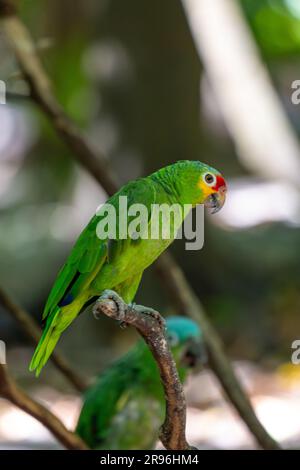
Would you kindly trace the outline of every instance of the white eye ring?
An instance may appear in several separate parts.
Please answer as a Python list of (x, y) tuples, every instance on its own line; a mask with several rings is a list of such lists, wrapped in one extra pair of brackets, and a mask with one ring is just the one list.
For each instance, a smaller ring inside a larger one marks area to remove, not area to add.
[(206, 173), (203, 175), (203, 179), (205, 183), (209, 186), (213, 186), (215, 185), (217, 180), (215, 175), (211, 173)]

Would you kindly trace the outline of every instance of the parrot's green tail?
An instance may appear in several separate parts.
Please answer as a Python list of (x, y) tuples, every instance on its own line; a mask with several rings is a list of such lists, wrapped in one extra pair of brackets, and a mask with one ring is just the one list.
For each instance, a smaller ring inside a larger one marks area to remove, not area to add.
[(51, 315), (48, 319), (44, 330), (41, 338), (36, 349), (31, 361), (29, 368), (31, 371), (36, 370), (36, 376), (39, 376), (41, 370), (48, 360), (59, 338), (62, 331), (60, 330), (55, 331), (57, 324), (57, 318), (61, 310), (58, 306), (55, 311)]
[(55, 307), (53, 311), (48, 318), (41, 338), (36, 349), (30, 364), (29, 368), (31, 371), (36, 370), (36, 376), (40, 375), (41, 370), (48, 360), (54, 349), (62, 333), (77, 316), (82, 308), (90, 297), (89, 292), (85, 291), (77, 296), (72, 303), (62, 307)]

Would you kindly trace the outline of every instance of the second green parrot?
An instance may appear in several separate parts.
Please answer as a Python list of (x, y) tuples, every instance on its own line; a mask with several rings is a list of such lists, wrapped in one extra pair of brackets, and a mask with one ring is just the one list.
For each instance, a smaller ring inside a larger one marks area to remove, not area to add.
[[(144, 341), (140, 340), (125, 356), (118, 360), (100, 375), (97, 381), (86, 393), (83, 405), (78, 422), (76, 432), (92, 449), (113, 450), (141, 450), (152, 449), (158, 439), (159, 429), (163, 421), (165, 410), (165, 398), (157, 365), (149, 349)], [(189, 318), (183, 317), (170, 317), (166, 319), (167, 337), (177, 366), (181, 381), (185, 380), (189, 371), (206, 362), (206, 352), (202, 334), (197, 324)]]

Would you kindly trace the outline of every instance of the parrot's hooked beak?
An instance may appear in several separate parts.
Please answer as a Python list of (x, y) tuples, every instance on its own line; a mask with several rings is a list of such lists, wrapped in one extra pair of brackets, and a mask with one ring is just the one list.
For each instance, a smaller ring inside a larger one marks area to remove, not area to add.
[(217, 213), (223, 206), (225, 202), (226, 198), (226, 186), (221, 186), (218, 190), (218, 191), (211, 194), (207, 197), (204, 203), (204, 207), (211, 209), (211, 214)]

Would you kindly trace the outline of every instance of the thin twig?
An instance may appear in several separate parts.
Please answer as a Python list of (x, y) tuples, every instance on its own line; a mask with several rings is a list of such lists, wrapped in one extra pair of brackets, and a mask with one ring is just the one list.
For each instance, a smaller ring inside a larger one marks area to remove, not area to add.
[[(30, 340), (36, 345), (39, 342), (42, 332), (33, 319), (27, 312), (14, 302), (6, 292), (0, 287), (0, 303), (9, 314), (14, 318)], [(52, 354), (51, 359), (54, 364), (60, 371), (79, 392), (84, 392), (90, 385), (89, 381), (73, 370), (66, 359), (57, 350)]]
[(161, 441), (167, 450), (187, 450), (191, 448), (187, 442), (185, 433), (186, 423), (186, 405), (182, 385), (179, 378), (176, 365), (166, 339), (165, 334), (165, 326), (164, 321), (158, 312), (146, 307), (139, 305), (128, 305), (113, 291), (105, 290), (94, 306), (94, 314), (98, 318), (101, 313), (121, 322), (127, 324), (134, 326), (148, 345), (159, 368), (162, 384), (164, 388), (166, 403), (166, 414), (164, 423), (161, 428), (160, 437)]
[(67, 429), (60, 420), (42, 405), (38, 403), (30, 397), (16, 385), (13, 379), (9, 375), (6, 366), (0, 364), (0, 395), (22, 410), (29, 414), (43, 424), (67, 449), (80, 450), (87, 450), (88, 448), (84, 442), (76, 435)]
[[(105, 157), (100, 153), (96, 153), (91, 147), (86, 138), (62, 111), (60, 106), (52, 92), (49, 84), (49, 80), (38, 57), (37, 52), (28, 30), (18, 17), (9, 0), (0, 0), (0, 15), (5, 36), (11, 45), (20, 67), (31, 89), (32, 97), (48, 116), (54, 128), (73, 152), (73, 157), (77, 159), (82, 165), (101, 185), (109, 195), (113, 194), (119, 186), (115, 177), (108, 169)], [(163, 277), (170, 294), (170, 299), (174, 304), (179, 312), (190, 316), (197, 321), (204, 332), (213, 362), (214, 371), (222, 384), (229, 398), (261, 446), (266, 449), (279, 448), (279, 444), (269, 435), (258, 420), (246, 394), (241, 387), (230, 363), (226, 358), (223, 348), (217, 346), (222, 344), (217, 334), (211, 324), (200, 302), (189, 285), (183, 273), (170, 255), (165, 252), (156, 263), (157, 269)]]

